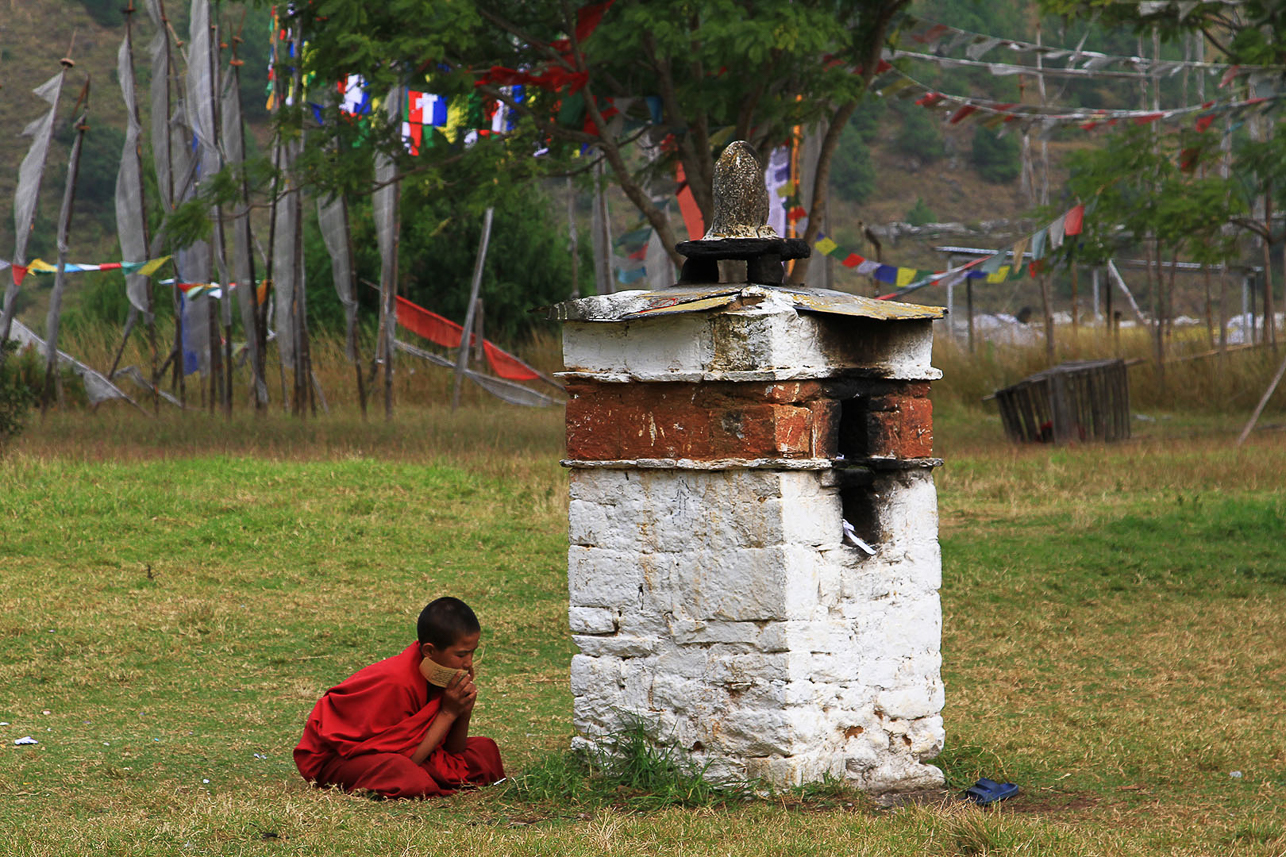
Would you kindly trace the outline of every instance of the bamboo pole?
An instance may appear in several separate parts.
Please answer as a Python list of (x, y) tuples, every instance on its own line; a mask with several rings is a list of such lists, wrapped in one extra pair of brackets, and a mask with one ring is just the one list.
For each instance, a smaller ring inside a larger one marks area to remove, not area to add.
[(45, 380), (41, 401), (41, 415), (46, 415), (51, 396), (56, 388), (59, 407), (64, 405), (61, 379), (57, 372), (57, 346), (60, 322), (61, 302), (65, 279), (69, 236), (74, 204), (76, 182), (85, 133), (89, 129), (85, 122), (88, 111), (88, 102), (90, 83), (87, 77), (78, 102), (84, 101), (85, 110), (75, 122), (77, 134), (70, 154), (57, 238), (58, 258), (54, 287), (51, 295), (46, 334), (46, 365)]
[[(153, 415), (159, 415), (158, 358), (156, 335), (154, 293), (152, 277), (148, 277), (146, 281), (147, 325), (150, 356), (150, 379), (152, 387)], [(139, 184), (140, 204), (143, 216), (143, 234), (145, 244), (150, 245), (146, 215), (147, 207), (141, 148), (136, 142), (135, 151)], [(128, 7), (124, 10), (129, 59), (129, 74), (136, 83), (133, 55), (132, 30), (132, 16), (136, 10), (133, 4), (133, 0), (129, 0)], [(122, 342), (107, 377), (111, 381), (120, 360), (129, 334), (129, 324), (122, 338)], [(139, 126), (141, 135), (142, 128), (138, 105), (137, 87), (135, 87), (133, 117), (135, 124)]]
[[(232, 415), (232, 320), (231, 309), (233, 276), (229, 276), (226, 236), (224, 228), (222, 206), (215, 206), (215, 245), (222, 284), (220, 303), (223, 325), (222, 338), (223, 342), (221, 386), (221, 402), (226, 418), (230, 420)], [(221, 40), (217, 17), (210, 24), (211, 33), (210, 70), (213, 131), (216, 149), (220, 154), (219, 164), (221, 169), (226, 165), (222, 156), (222, 108), (220, 94), (222, 90), (220, 64), (221, 53), (224, 46)]]
[[(400, 185), (394, 168), (392, 182), (386, 187), (391, 195), (391, 233), (387, 238), (390, 258), (384, 259), (384, 245), (381, 241), (381, 303), (379, 355), (383, 360), (385, 419), (391, 421), (393, 417), (393, 388), (396, 320), (397, 316), (398, 256), (400, 232)], [(396, 123), (400, 121), (406, 89), (397, 85), (390, 94), (388, 115), (390, 122)], [(377, 178), (382, 174), (377, 160), (376, 172)]]
[[(356, 324), (348, 325), (347, 335), (348, 339), (347, 345), (352, 357), (363, 420), (367, 419), (367, 410), (366, 389), (363, 378), (359, 339)], [(348, 248), (349, 262), (349, 276), (350, 299), (355, 305), (358, 300), (356, 270), (352, 263), (353, 255), (352, 238), (346, 198), (341, 198), (344, 229), (344, 238)]]
[[(262, 413), (267, 407), (265, 378), (266, 314), (261, 315), (258, 293), (250, 218), (250, 198), (249, 181), (243, 167), (241, 184), (242, 200), (247, 213), (241, 219), (249, 267), (249, 282), (238, 286), (243, 290), (238, 301), (250, 301), (252, 323), (244, 333), (252, 344), (251, 381), (253, 399), (257, 413)], [(232, 41), (232, 58), (230, 62), (233, 76), (233, 86), (239, 97), (240, 69), (242, 63), (237, 54), (237, 48), (242, 40), (239, 31)], [(246, 149), (244, 113), (239, 110), (238, 132), (243, 160)]]
[(568, 175), (567, 180), (567, 212), (569, 236), (569, 244), (571, 255), (571, 278), (572, 282), (571, 297), (575, 299), (580, 297), (579, 280), (579, 267), (578, 236), (575, 218), (575, 192), (573, 179)]
[(1241, 446), (1252, 431), (1271, 397), (1276, 390), (1286, 372), (1286, 359), (1283, 359), (1271, 383), (1260, 399), (1253, 413), (1238, 438), (1236, 445)]
[(452, 411), (458, 409), (463, 376), (468, 364), (469, 350), (469, 335), (474, 323), (475, 304), (478, 299), (493, 219), (493, 208), (487, 207), (472, 279), (466, 317), (461, 332), (461, 340), (457, 355), (453, 388), (452, 403)]
[[(165, 38), (167, 76), (165, 82), (165, 116), (166, 132), (164, 136), (168, 180), (167, 187), (160, 190), (168, 213), (174, 210), (174, 185), (172, 140), (169, 126), (172, 110), (171, 87), (175, 82), (175, 70), (172, 46), (172, 30), (166, 13), (164, 0), (156, 0)], [(182, 341), (183, 321), (182, 317), (183, 301), (180, 288), (177, 262), (172, 262), (176, 274), (172, 288), (172, 298), (175, 317), (175, 329), (173, 353), (177, 355), (173, 365), (172, 386), (177, 389), (181, 410), (186, 410), (185, 362)], [(155, 86), (157, 81), (152, 81), (150, 85)]]

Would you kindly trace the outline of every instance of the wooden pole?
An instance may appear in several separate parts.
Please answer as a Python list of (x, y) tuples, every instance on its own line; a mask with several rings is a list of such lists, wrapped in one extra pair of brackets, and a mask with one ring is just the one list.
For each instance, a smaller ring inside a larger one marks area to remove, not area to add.
[(573, 180), (569, 175), (567, 179), (567, 211), (569, 235), (569, 243), (571, 255), (571, 298), (580, 298), (579, 279), (579, 266), (578, 235), (575, 217), (575, 192)]
[[(1112, 284), (1109, 277), (1105, 283), (1104, 296), (1104, 314), (1105, 330), (1110, 336), (1112, 329), (1112, 319), (1113, 315), (1112, 298)], [(1095, 270), (1095, 277), (1099, 276), (1097, 267)]]
[(1071, 320), (1073, 343), (1076, 344), (1079, 325), (1078, 276), (1078, 267), (1073, 259), (1070, 263), (1071, 287)]
[[(172, 110), (171, 85), (175, 75), (171, 37), (172, 32), (165, 9), (164, 0), (158, 0), (158, 7), (164, 33), (168, 75), (165, 81), (166, 111), (165, 155), (167, 162), (168, 187), (160, 189), (168, 211), (172, 212), (174, 208), (174, 184), (172, 138), (169, 127), (169, 122)], [(172, 295), (175, 318), (175, 331), (173, 351), (177, 356), (173, 365), (172, 385), (177, 388), (181, 411), (186, 409), (185, 360), (182, 341), (183, 320), (182, 316), (183, 302), (177, 261), (171, 261), (175, 276), (172, 288)], [(151, 85), (155, 86), (156, 82), (152, 80)]]
[[(147, 325), (150, 355), (150, 379), (152, 387), (153, 415), (159, 415), (158, 356), (156, 336), (154, 292), (152, 277), (147, 277), (146, 282)], [(136, 143), (135, 154), (138, 170), (140, 204), (143, 215), (143, 232), (145, 244), (151, 244), (148, 240), (146, 191), (143, 175), (142, 147)], [(132, 49), (132, 14), (136, 11), (132, 0), (129, 0), (125, 13), (126, 31), (126, 39), (128, 46), (130, 77), (136, 81)], [(133, 119), (142, 132), (138, 103), (137, 88), (135, 88)], [(118, 365), (124, 346), (124, 341), (128, 336), (128, 329), (114, 363)], [(110, 381), (115, 372), (116, 365), (113, 366), (107, 377)]]
[(1264, 267), (1264, 305), (1266, 338), (1275, 353), (1277, 346), (1271, 252), (1272, 216), (1273, 202), (1272, 181), (1265, 181), (1264, 201), (1266, 237), (1262, 240), (1262, 247)]
[[(232, 352), (231, 285), (233, 277), (227, 276), (228, 268), (226, 250), (226, 240), (221, 206), (215, 206), (216, 249), (222, 262), (220, 273), (224, 279), (221, 290), (220, 307), (223, 317), (222, 339), (223, 343), (221, 387), (221, 402), (226, 418), (230, 420), (232, 415)], [(210, 53), (210, 70), (213, 125), (212, 131), (220, 156), (220, 167), (225, 166), (222, 156), (223, 148), (220, 142), (222, 134), (222, 106), (220, 101), (221, 79), (219, 64), (222, 48), (217, 19), (210, 24), (212, 49)]]
[[(242, 291), (238, 301), (249, 301), (252, 308), (249, 314), (252, 320), (251, 329), (245, 331), (248, 340), (254, 343), (251, 376), (252, 397), (257, 413), (262, 413), (267, 408), (265, 375), (266, 363), (266, 300), (263, 308), (265, 312), (261, 313), (255, 268), (254, 245), (249, 213), (250, 207), (249, 180), (243, 164), (241, 186), (242, 201), (247, 213), (241, 218), (249, 269), (249, 283), (239, 284)], [(240, 30), (232, 39), (232, 58), (231, 62), (234, 90), (239, 93), (240, 78), (239, 73), (242, 63), (237, 54), (237, 47), (241, 42)], [(245, 125), (243, 112), (239, 110), (238, 132), (243, 162), (245, 151)]]
[(1286, 358), (1280, 364), (1277, 372), (1268, 388), (1259, 401), (1253, 413), (1238, 438), (1236, 445), (1241, 446), (1247, 438), (1253, 429), (1272, 395), (1276, 390), (1286, 372)]
[(1042, 272), (1038, 277), (1038, 282), (1042, 300), (1046, 346), (1047, 362), (1049, 366), (1053, 366), (1055, 362), (1055, 338), (1051, 290), (1048, 275)]
[[(394, 181), (392, 185), (392, 261), (391, 270), (382, 272), (381, 288), (382, 292), (381, 342), (384, 365), (384, 395), (386, 421), (393, 418), (393, 388), (398, 275), (398, 253), (400, 241), (400, 182)], [(395, 102), (400, 102), (406, 91), (400, 86), (395, 88)], [(402, 107), (401, 103), (393, 103), (393, 117), (400, 117)]]
[(473, 331), (474, 363), (480, 365), (485, 362), (484, 335), (484, 302), (482, 298), (478, 298), (475, 302), (475, 313)]
[[(50, 399), (56, 387), (59, 406), (63, 405), (62, 389), (57, 369), (58, 340), (62, 294), (66, 271), (66, 258), (79, 164), (85, 133), (88, 129), (85, 119), (88, 111), (88, 102), (90, 83), (87, 77), (78, 102), (84, 101), (85, 111), (76, 122), (77, 135), (70, 154), (60, 218), (58, 237), (58, 260), (55, 283), (50, 304), (46, 334), (46, 367), (45, 382), (41, 400), (41, 415), (46, 415)], [(69, 65), (71, 60), (64, 60), (64, 65)]]
[[(348, 330), (348, 348), (352, 356), (355, 373), (361, 411), (363, 420), (367, 419), (367, 411), (366, 390), (363, 377), (361, 356), (357, 328), (357, 324), (352, 324)], [(342, 198), (342, 206), (344, 233), (344, 239), (348, 248), (350, 278), (349, 279), (349, 293), (350, 299), (355, 305), (358, 300), (356, 272), (352, 264), (353, 250), (351, 230), (349, 222), (346, 198)]]
[(208, 407), (209, 411), (212, 415), (220, 401), (222, 370), (219, 328), (216, 308), (214, 302), (207, 293), (205, 300), (207, 311), (207, 320), (210, 378)]
[(458, 409), (463, 377), (468, 362), (469, 346), (468, 338), (473, 326), (475, 306), (478, 299), (493, 219), (493, 208), (487, 207), (472, 279), (466, 318), (462, 327), (461, 341), (458, 349), (453, 388), (452, 403), (452, 411)]

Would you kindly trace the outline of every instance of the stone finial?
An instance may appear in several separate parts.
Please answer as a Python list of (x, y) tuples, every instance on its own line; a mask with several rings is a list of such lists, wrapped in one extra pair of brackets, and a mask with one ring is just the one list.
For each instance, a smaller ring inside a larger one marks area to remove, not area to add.
[(754, 148), (746, 141), (734, 141), (727, 146), (715, 164), (712, 187), (714, 208), (711, 226), (702, 240), (714, 240), (728, 238), (779, 238), (774, 229), (768, 225), (769, 201), (764, 178), (764, 169)]

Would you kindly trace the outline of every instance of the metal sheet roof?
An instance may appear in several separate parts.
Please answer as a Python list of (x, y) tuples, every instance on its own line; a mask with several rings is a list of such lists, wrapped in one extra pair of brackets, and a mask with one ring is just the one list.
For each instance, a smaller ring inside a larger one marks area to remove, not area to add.
[(548, 308), (548, 318), (565, 321), (608, 322), (636, 320), (645, 318), (750, 307), (769, 301), (789, 302), (797, 311), (892, 321), (943, 318), (944, 308), (878, 300), (833, 290), (749, 285), (720, 285), (696, 287), (678, 287), (655, 291), (631, 291), (567, 301)]

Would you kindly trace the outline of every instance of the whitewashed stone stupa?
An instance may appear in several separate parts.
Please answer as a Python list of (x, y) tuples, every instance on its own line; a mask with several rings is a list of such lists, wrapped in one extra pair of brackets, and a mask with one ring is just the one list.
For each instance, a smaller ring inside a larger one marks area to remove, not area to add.
[(642, 722), (657, 744), (682, 746), (716, 782), (760, 778), (782, 786), (845, 776), (873, 794), (941, 786), (941, 771), (925, 763), (943, 747), (939, 554), (929, 382), (941, 375), (930, 366), (932, 322), (942, 311), (826, 291), (741, 284), (708, 285), (584, 298), (553, 308), (564, 324), (568, 467), (570, 471), (569, 624), (579, 651), (571, 665), (577, 743), (605, 747), (629, 722)]

